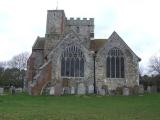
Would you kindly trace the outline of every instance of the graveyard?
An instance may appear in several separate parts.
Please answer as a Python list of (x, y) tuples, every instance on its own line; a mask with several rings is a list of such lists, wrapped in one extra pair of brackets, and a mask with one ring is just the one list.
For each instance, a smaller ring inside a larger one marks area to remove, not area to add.
[(76, 120), (131, 120), (159, 120), (160, 116), (160, 94), (158, 93), (146, 93), (142, 95), (134, 95), (124, 96), (120, 95), (112, 96), (91, 95), (74, 95), (52, 96), (29, 96), (28, 94), (22, 93), (17, 93), (14, 95), (1, 95), (0, 98), (0, 120)]

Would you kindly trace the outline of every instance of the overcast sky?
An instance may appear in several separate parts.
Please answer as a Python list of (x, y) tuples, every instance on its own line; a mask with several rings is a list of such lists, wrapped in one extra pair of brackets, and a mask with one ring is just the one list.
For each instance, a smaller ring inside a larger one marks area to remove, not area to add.
[[(89, 18), (91, 17), (95, 18), (95, 38), (107, 38), (111, 35), (113, 31), (116, 31), (121, 37), (138, 56), (142, 58), (141, 65), (147, 66), (150, 56), (156, 55), (160, 53), (160, 7), (160, 0), (58, 0), (58, 9), (64, 9), (67, 17), (78, 17), (82, 18), (85, 17)], [(37, 36), (43, 37), (45, 35), (47, 10), (56, 9), (57, 4), (57, 0), (0, 0), (0, 53), (0, 61), (5, 61), (11, 59), (13, 56), (26, 51), (30, 52), (33, 44)]]

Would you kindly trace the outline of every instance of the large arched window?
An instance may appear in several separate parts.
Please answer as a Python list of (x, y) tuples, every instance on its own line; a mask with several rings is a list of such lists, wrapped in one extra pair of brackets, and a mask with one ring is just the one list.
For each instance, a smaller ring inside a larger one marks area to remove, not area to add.
[(108, 78), (124, 78), (125, 74), (124, 73), (124, 57), (122, 52), (117, 48), (112, 48), (114, 49), (111, 49), (108, 53), (106, 61), (106, 74)]
[(61, 57), (61, 76), (64, 77), (84, 77), (84, 56), (81, 50), (75, 46), (69, 46), (71, 47), (66, 48)]

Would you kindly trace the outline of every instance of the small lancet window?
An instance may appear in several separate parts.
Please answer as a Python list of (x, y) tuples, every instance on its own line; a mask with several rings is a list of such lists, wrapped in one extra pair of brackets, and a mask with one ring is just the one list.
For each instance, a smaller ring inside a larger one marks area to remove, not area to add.
[(76, 32), (79, 33), (80, 31), (80, 29), (78, 25), (76, 28)]

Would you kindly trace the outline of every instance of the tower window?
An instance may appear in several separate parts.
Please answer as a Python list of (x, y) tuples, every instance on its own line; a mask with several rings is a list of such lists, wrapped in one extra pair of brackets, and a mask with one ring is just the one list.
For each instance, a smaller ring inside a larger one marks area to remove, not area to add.
[(94, 38), (94, 33), (90, 33), (90, 38)]
[(80, 32), (80, 28), (78, 27), (76, 27), (76, 32), (79, 33)]

